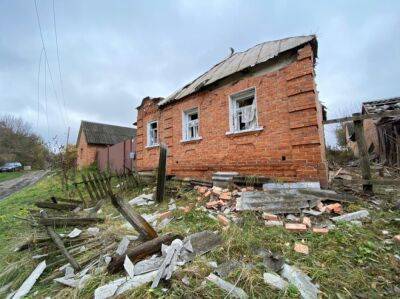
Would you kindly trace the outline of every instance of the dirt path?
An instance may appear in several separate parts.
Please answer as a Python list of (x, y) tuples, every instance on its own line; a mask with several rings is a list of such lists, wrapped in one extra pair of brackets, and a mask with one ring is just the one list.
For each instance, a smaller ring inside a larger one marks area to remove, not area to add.
[(48, 172), (44, 170), (40, 170), (38, 171), (33, 171), (25, 174), (15, 179), (3, 181), (4, 182), (0, 182), (0, 200), (4, 199), (5, 198), (13, 193), (18, 191), (27, 186), (32, 185), (35, 183), (45, 175)]

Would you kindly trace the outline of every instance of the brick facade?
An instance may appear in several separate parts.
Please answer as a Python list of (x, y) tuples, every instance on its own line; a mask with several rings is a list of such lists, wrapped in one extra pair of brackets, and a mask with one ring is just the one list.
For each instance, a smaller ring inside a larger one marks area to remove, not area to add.
[(97, 150), (102, 149), (108, 147), (105, 145), (98, 145), (88, 144), (86, 140), (85, 133), (82, 131), (79, 138), (77, 145), (77, 149), (78, 153), (77, 158), (77, 165), (78, 169), (88, 166), (92, 164), (96, 161)]
[[(325, 157), (325, 144), (322, 121), (322, 108), (318, 98), (314, 77), (314, 59), (312, 47), (308, 44), (296, 51), (289, 63), (283, 64), (278, 68), (271, 68), (244, 75), (238, 80), (226, 80), (214, 88), (192, 94), (181, 100), (158, 108), (156, 99), (145, 99), (138, 108), (137, 125), (137, 170), (142, 171), (155, 169), (158, 162), (158, 147), (147, 148), (147, 122), (158, 120), (158, 135), (160, 140), (168, 146), (167, 172), (182, 177), (191, 177), (205, 179), (210, 179), (213, 172), (220, 171), (236, 171), (242, 174), (261, 175), (284, 181), (319, 181), (325, 186), (327, 182), (327, 167)], [(229, 128), (229, 96), (251, 87), (256, 87), (256, 97), (258, 125), (264, 128), (260, 131), (227, 135)], [(197, 107), (199, 112), (199, 131), (202, 139), (197, 141), (182, 142), (182, 111)]]

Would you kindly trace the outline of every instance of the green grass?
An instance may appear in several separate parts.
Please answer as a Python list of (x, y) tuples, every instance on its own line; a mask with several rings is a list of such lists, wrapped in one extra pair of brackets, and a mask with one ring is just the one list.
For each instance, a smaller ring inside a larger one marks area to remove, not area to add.
[[(203, 256), (198, 257), (175, 272), (171, 281), (161, 283), (158, 289), (151, 290), (147, 284), (124, 294), (125, 298), (182, 298), (223, 298), (227, 294), (204, 280), (212, 270), (208, 261), (215, 261), (220, 264), (226, 261), (241, 261), (252, 266), (234, 271), (225, 279), (244, 289), (251, 298), (299, 298), (299, 294), (295, 287), (291, 286), (285, 291), (277, 291), (264, 284), (262, 276), (265, 271), (262, 264), (262, 257), (257, 255), (257, 249), (268, 249), (282, 255), (288, 263), (295, 265), (310, 276), (314, 282), (319, 284), (323, 297), (328, 298), (364, 296), (370, 298), (384, 297), (395, 298), (394, 287), (400, 284), (399, 262), (394, 259), (393, 254), (400, 254), (400, 246), (393, 244), (385, 244), (382, 230), (388, 230), (391, 236), (399, 233), (399, 223), (392, 220), (400, 217), (400, 213), (389, 209), (399, 193), (399, 188), (389, 193), (382, 188), (377, 189), (377, 197), (383, 201), (383, 205), (378, 210), (364, 200), (343, 207), (346, 212), (367, 208), (371, 214), (371, 220), (360, 227), (342, 223), (325, 235), (319, 235), (311, 233), (290, 233), (282, 228), (265, 228), (259, 213), (253, 212), (240, 213), (241, 220), (237, 225), (232, 223), (225, 231), (217, 221), (213, 220), (200, 207), (205, 204), (196, 202), (197, 194), (193, 191), (188, 191), (178, 184), (168, 183), (176, 191), (168, 196), (175, 199), (177, 206), (194, 205), (190, 213), (184, 213), (178, 209), (174, 212), (174, 219), (162, 232), (173, 232), (185, 235), (204, 230), (218, 231), (223, 239), (223, 245)], [(54, 195), (62, 194), (56, 177), (47, 177), (34, 186), (25, 189), (1, 202), (0, 231), (0, 269), (7, 269), (16, 262), (17, 268), (6, 275), (0, 276), (0, 286), (12, 280), (16, 289), (34, 268), (35, 263), (30, 260), (31, 252), (13, 253), (15, 246), (35, 232), (27, 223), (12, 216), (25, 217), (35, 201)], [(83, 290), (78, 291), (70, 288), (64, 288), (55, 283), (37, 283), (31, 293), (38, 297), (73, 298), (92, 298), (95, 288), (124, 275), (108, 275), (101, 273), (94, 275)], [(125, 220), (111, 218), (119, 214), (109, 203), (102, 208), (106, 221), (100, 228), (106, 231), (105, 237), (119, 239), (126, 234), (132, 234), (133, 230), (127, 230), (121, 227)], [(155, 206), (134, 207), (139, 213), (163, 212), (168, 209), (168, 200)], [(310, 255), (304, 255), (294, 252), (293, 247), (295, 242), (303, 242), (310, 247)], [(132, 190), (124, 194), (124, 198), (129, 199), (140, 193), (152, 193), (152, 188)], [(190, 285), (186, 286), (181, 280), (185, 276), (189, 277)], [(161, 288), (167, 288), (166, 293)]]
[(23, 175), (25, 173), (21, 171), (17, 171), (19, 172), (0, 172), (0, 182), (8, 180), (17, 178)]

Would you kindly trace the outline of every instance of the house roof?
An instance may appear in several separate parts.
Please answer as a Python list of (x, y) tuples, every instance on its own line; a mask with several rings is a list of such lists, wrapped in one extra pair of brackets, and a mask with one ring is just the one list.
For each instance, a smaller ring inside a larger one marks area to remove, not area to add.
[(286, 51), (299, 47), (307, 43), (312, 42), (315, 55), (317, 55), (317, 40), (315, 35), (309, 35), (307, 36), (300, 36), (271, 41), (259, 44), (243, 52), (235, 53), (214, 66), (209, 70), (197, 78), (158, 103), (159, 106), (161, 106), (183, 98), (198, 91), (202, 88), (228, 76), (253, 67), (259, 64), (267, 61)]
[(82, 130), (84, 133), (88, 144), (96, 144), (111, 145), (116, 144), (125, 140), (134, 138), (136, 135), (136, 129), (132, 128), (100, 123), (85, 121), (81, 121), (81, 124), (78, 137), (78, 143)]
[(372, 114), (377, 113), (393, 110), (400, 110), (400, 97), (396, 97), (392, 98), (378, 100), (365, 102), (362, 103), (362, 113), (368, 114)]

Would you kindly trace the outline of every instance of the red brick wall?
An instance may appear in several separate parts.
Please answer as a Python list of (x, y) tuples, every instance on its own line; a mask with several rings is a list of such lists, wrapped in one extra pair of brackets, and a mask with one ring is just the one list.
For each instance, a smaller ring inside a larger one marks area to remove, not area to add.
[(102, 149), (106, 147), (107, 146), (101, 145), (95, 145), (87, 144), (86, 138), (84, 133), (82, 130), (78, 143), (77, 148), (78, 152), (77, 161), (77, 166), (80, 170), (83, 167), (88, 166), (95, 162), (96, 160), (96, 154), (98, 149)]
[[(210, 91), (203, 91), (189, 96), (183, 100), (165, 106), (161, 110), (157, 108), (157, 101), (145, 100), (138, 109), (137, 128), (137, 169), (141, 171), (154, 169), (158, 162), (158, 148), (147, 148), (147, 122), (158, 119), (159, 139), (168, 145), (167, 172), (182, 177), (210, 178), (214, 171), (237, 171), (242, 174), (264, 175), (276, 179), (288, 181), (320, 181), (324, 186), (327, 181), (327, 173), (321, 107), (318, 99), (314, 80), (313, 55), (312, 48), (308, 45), (298, 51), (297, 60), (279, 70), (262, 75), (244, 78), (237, 82), (227, 84)], [(251, 87), (256, 87), (258, 125), (263, 127), (263, 131), (233, 135), (225, 135), (229, 130), (229, 95)], [(199, 129), (202, 140), (182, 143), (182, 112), (195, 107), (199, 108)], [(283, 155), (287, 160), (282, 160)]]

